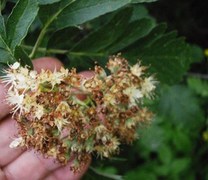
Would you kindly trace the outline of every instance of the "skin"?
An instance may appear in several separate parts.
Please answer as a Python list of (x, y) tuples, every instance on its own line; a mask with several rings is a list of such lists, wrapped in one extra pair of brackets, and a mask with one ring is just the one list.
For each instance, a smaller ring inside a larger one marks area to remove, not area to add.
[[(9, 114), (11, 108), (5, 101), (5, 96), (7, 91), (4, 84), (0, 83), (0, 144), (0, 180), (29, 180), (27, 179), (34, 180), (77, 180), (81, 178), (87, 170), (90, 162), (83, 168), (81, 172), (75, 174), (70, 170), (70, 166), (72, 163), (72, 158), (66, 166), (62, 166), (54, 161), (54, 160), (49, 158), (47, 159), (41, 155), (36, 153), (32, 150), (29, 151), (21, 148), (13, 149), (9, 148), (9, 145), (17, 134), (17, 126), (16, 122), (12, 119), (11, 114)], [(58, 70), (63, 64), (58, 60), (54, 58), (48, 57), (45, 57), (33, 60), (34, 67), (39, 73), (41, 69), (49, 69), (53, 71), (54, 69)], [(89, 78), (93, 76), (93, 73), (89, 71), (79, 73), (84, 77)], [(80, 97), (81, 100), (85, 97)]]

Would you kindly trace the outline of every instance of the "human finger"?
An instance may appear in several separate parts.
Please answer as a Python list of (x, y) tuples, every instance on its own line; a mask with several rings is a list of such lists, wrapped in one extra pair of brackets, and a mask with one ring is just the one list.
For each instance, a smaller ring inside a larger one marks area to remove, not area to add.
[(5, 87), (5, 83), (4, 85), (0, 80), (0, 120), (2, 120), (5, 116), (9, 114), (10, 110), (10, 107), (6, 101), (5, 97), (6, 97), (7, 92), (7, 88)]
[(70, 163), (67, 165), (63, 167), (61, 167), (56, 170), (50, 174), (45, 178), (42, 180), (78, 180), (82, 178), (82, 177), (86, 172), (91, 162), (91, 158), (86, 165), (82, 168), (80, 172), (75, 173), (70, 170), (71, 163), (70, 165)]
[(28, 179), (35, 180), (39, 180), (41, 179), (51, 172), (62, 166), (60, 163), (58, 163), (54, 162), (54, 159), (50, 158), (46, 158), (36, 153), (32, 150), (31, 151), (27, 151), (25, 152), (21, 155), (14, 161), (5, 167), (4, 166), (3, 170), (8, 180), (17, 180), (21, 179), (25, 180)]
[(34, 59), (33, 62), (34, 69), (38, 72), (42, 71), (40, 70), (43, 69), (47, 69), (52, 71), (57, 70), (58, 70), (64, 65), (59, 60), (53, 57), (42, 57), (40, 58)]
[(0, 180), (7, 180), (5, 175), (1, 168), (0, 169)]
[(17, 133), (17, 125), (15, 121), (10, 116), (5, 119), (5, 120), (0, 123), (0, 167), (1, 167), (5, 166), (16, 159), (23, 151), (24, 150), (20, 148), (16, 149), (13, 149), (9, 147), (10, 144), (13, 139)]

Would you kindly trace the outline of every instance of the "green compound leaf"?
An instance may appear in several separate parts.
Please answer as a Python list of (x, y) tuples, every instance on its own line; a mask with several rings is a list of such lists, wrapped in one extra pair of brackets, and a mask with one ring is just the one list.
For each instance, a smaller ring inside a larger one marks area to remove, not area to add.
[[(70, 60), (70, 66), (77, 66), (81, 69), (88, 67), (96, 60), (102, 65), (104, 64), (108, 56), (114, 54), (120, 53), (129, 60), (131, 64), (135, 64), (138, 60), (141, 60), (143, 64), (148, 66), (150, 71), (155, 74), (157, 79), (162, 83), (173, 84), (180, 81), (186, 71), (188, 70), (189, 66), (192, 62), (197, 60), (193, 55), (193, 48), (187, 44), (183, 38), (177, 36), (177, 32), (166, 32), (166, 26), (164, 23), (157, 25), (154, 20), (154, 19), (148, 16), (147, 11), (143, 10), (139, 16), (135, 16), (135, 13), (132, 14), (131, 8), (125, 8), (115, 14), (112, 19), (98, 28), (92, 29), (90, 33), (86, 35), (73, 45), (74, 41), (70, 41), (70, 47), (66, 46), (64, 53), (66, 53), (69, 49), (68, 56)], [(71, 8), (75, 9), (78, 8), (77, 13), (81, 15), (84, 11), (83, 6), (76, 1), (65, 7), (57, 17), (57, 19), (53, 22), (58, 22), (59, 17), (66, 9)], [(100, 5), (96, 3), (94, 4), (89, 0), (89, 7), (92, 8)], [(78, 22), (76, 18), (75, 19), (76, 24), (85, 22), (85, 20)], [(65, 13), (66, 17), (73, 12), (69, 11), (68, 13)], [(75, 37), (72, 31), (71, 37)], [(134, 12), (138, 9), (133, 8)], [(99, 11), (98, 16), (102, 14)], [(73, 20), (69, 18), (68, 22)], [(88, 20), (92, 19), (90, 16)], [(51, 38), (49, 42), (53, 41)], [(111, 1), (115, 3), (117, 1)]]
[[(89, 62), (86, 57), (90, 58), (94, 61), (96, 57), (100, 64), (105, 64), (103, 59), (111, 55), (120, 52), (134, 65), (138, 60), (141, 60), (143, 64), (149, 66), (150, 72), (155, 73), (158, 80), (163, 83), (172, 84), (181, 80), (182, 77), (189, 67), (190, 63), (197, 60), (193, 58), (192, 47), (187, 44), (184, 40), (184, 38), (177, 37), (177, 33), (175, 31), (166, 33), (166, 24), (162, 24), (156, 25), (154, 20), (147, 17), (135, 19), (132, 21), (129, 9), (123, 9), (117, 14), (107, 23), (99, 28), (94, 30), (83, 39), (77, 43), (70, 49), (68, 55), (72, 65), (82, 65), (82, 61)], [(76, 63), (71, 62), (76, 60)]]
[(20, 45), (25, 36), (27, 35), (28, 31), (29, 28), (36, 16), (38, 12), (38, 5), (37, 0), (19, 0), (17, 3), (8, 19), (7, 26), (6, 24), (7, 36), (7, 42), (12, 51), (14, 51), (16, 46)]
[(103, 65), (110, 54), (115, 54), (124, 48), (127, 47), (136, 41), (150, 32), (154, 25), (154, 21), (148, 18), (144, 18), (131, 22), (132, 8), (125, 8), (117, 13), (111, 20), (99, 28), (92, 32), (70, 49), (68, 55), (73, 62), (70, 64), (76, 65), (73, 61), (79, 62), (82, 58), (85, 59), (85, 63), (87, 61), (86, 56), (90, 57), (94, 60), (99, 58), (99, 63)]

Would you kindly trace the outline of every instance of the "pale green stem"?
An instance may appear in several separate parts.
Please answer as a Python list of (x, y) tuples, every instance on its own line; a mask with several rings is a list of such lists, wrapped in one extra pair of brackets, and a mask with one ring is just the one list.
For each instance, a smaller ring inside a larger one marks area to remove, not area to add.
[(78, 56), (94, 56), (101, 57), (107, 55), (103, 53), (98, 53), (84, 52), (69, 52), (69, 55)]
[[(29, 56), (31, 59), (34, 58), (36, 52), (44, 37), (47, 31), (47, 29), (50, 25), (58, 16), (62, 11), (62, 9), (61, 9), (58, 11), (52, 16), (53, 17), (49, 19), (46, 23), (41, 31), (35, 44), (30, 55)], [(66, 5), (68, 5), (74, 2), (75, 1), (72, 1), (68, 4)]]
[[(68, 55), (77, 56), (91, 56), (102, 57), (106, 55), (107, 54), (102, 53), (98, 53), (82, 52), (69, 52), (68, 50), (56, 49), (48, 49), (41, 47), (39, 47), (35, 50), (38, 52), (48, 53), (61, 54), (67, 54), (68, 52)], [(25, 45), (21, 45), (24, 49), (31, 50), (34, 48), (31, 46)]]
[[(38, 47), (36, 51), (38, 52), (47, 53), (61, 54), (65, 54), (68, 53), (68, 50), (56, 49), (47, 49), (42, 47)], [(32, 50), (34, 48), (31, 46), (25, 45), (21, 45), (21, 47), (28, 50)]]

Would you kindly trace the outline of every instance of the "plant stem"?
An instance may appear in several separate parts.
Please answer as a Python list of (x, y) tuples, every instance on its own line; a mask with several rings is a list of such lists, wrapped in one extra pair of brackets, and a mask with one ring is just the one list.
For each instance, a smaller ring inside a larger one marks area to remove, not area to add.
[[(49, 53), (60, 54), (64, 54), (68, 53), (68, 50), (56, 49), (47, 49), (42, 47), (38, 47), (36, 51), (40, 52)], [(31, 46), (25, 45), (21, 45), (21, 47), (28, 50), (32, 50), (34, 48)]]
[[(101, 57), (107, 55), (103, 53), (98, 53), (82, 52), (69, 52), (68, 50), (58, 49), (47, 49), (42, 47), (38, 47), (36, 50), (36, 51), (41, 52), (47, 53), (62, 54), (66, 54), (68, 53), (69, 55), (76, 56), (90, 56)], [(23, 48), (28, 50), (32, 50), (34, 48), (31, 46), (25, 45), (21, 45), (22, 48), (23, 46)]]
[[(50, 25), (58, 16), (62, 11), (64, 9), (60, 8), (46, 23), (41, 31), (35, 44), (30, 55), (29, 56), (31, 59), (34, 58), (36, 52), (44, 37), (47, 31), (47, 29)], [(72, 1), (65, 6), (67, 6), (75, 1)]]
[(69, 55), (78, 56), (94, 56), (101, 57), (107, 55), (103, 53), (98, 53), (84, 52), (69, 52)]
[(35, 44), (30, 55), (29, 56), (31, 59), (34, 58), (36, 52), (39, 46), (43, 39), (43, 38), (47, 31), (47, 29), (54, 19), (55, 18), (53, 18), (49, 19), (49, 20), (45, 25), (41, 31)]

